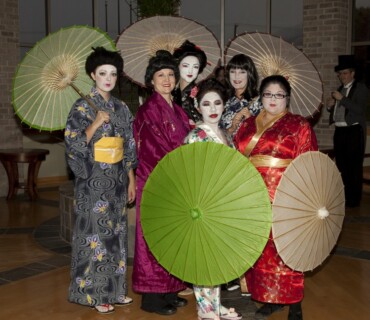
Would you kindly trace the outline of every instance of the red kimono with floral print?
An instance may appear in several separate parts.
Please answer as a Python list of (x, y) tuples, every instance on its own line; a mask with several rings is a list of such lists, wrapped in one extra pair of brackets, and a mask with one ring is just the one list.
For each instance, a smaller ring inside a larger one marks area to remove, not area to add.
[[(253, 299), (262, 302), (269, 303), (290, 304), (299, 302), (303, 299), (304, 283), (304, 274), (293, 270), (286, 266), (278, 254), (274, 243), (272, 233), (270, 233), (270, 237), (262, 254), (253, 267), (246, 274), (247, 285)], [(251, 151), (250, 156), (265, 155), (281, 159), (293, 159), (305, 152), (317, 150), (317, 141), (313, 130), (310, 125), (303, 117), (287, 113), (264, 132), (253, 150)], [(256, 132), (256, 117), (251, 117), (244, 122), (235, 136), (234, 141), (236, 147), (243, 155), (247, 145)], [(275, 192), (285, 168), (257, 167), (265, 182), (272, 202), (274, 198)]]

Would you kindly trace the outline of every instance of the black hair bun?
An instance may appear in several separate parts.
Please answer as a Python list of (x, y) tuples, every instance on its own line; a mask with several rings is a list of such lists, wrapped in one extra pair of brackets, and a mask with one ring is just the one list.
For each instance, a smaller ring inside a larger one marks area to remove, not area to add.
[(171, 53), (169, 51), (165, 50), (160, 50), (156, 51), (156, 57), (161, 58), (168, 58), (172, 59), (173, 57)]

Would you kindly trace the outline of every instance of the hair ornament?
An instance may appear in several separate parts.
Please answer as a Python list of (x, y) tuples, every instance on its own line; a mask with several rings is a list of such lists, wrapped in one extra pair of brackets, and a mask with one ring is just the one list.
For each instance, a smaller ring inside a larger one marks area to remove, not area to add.
[(195, 98), (199, 90), (200, 89), (196, 86), (195, 86), (191, 89), (190, 96), (191, 98)]
[(198, 108), (198, 101), (196, 97), (199, 91), (199, 90), (198, 86), (194, 86), (191, 90), (190, 93), (190, 97), (193, 99), (194, 103), (194, 107), (197, 108)]

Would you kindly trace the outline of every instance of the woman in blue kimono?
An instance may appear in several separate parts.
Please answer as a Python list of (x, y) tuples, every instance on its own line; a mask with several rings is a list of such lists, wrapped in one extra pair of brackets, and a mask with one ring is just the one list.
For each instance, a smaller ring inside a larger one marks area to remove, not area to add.
[(252, 115), (258, 115), (258, 114), (262, 108), (262, 105), (258, 98), (258, 93), (257, 89), (258, 81), (258, 74), (254, 62), (250, 57), (243, 54), (237, 54), (228, 63), (226, 67), (226, 74), (225, 79), (230, 91), (230, 97), (226, 103), (225, 110), (220, 122), (220, 126), (228, 131), (228, 133), (234, 135), (238, 129), (242, 121), (248, 118)]
[[(219, 127), (219, 122), (221, 118), (227, 98), (226, 90), (222, 84), (217, 80), (212, 78), (199, 83), (195, 90), (196, 94), (194, 98), (194, 105), (202, 117), (202, 122), (198, 123), (194, 129), (185, 137), (184, 143), (204, 142), (210, 142), (221, 143), (234, 148), (232, 141), (225, 131)], [(228, 309), (221, 305), (220, 300), (220, 286), (210, 287), (198, 286), (194, 284), (193, 288), (197, 304), (198, 320), (229, 320), (231, 319), (238, 320), (243, 317), (232, 308)]]
[[(67, 162), (75, 177), (75, 223), (72, 240), (71, 277), (69, 289), (69, 301), (83, 305), (94, 307), (100, 313), (110, 313), (114, 311), (114, 306), (130, 304), (133, 300), (127, 296), (127, 216), (126, 205), (133, 202), (136, 196), (134, 170), (137, 163), (134, 138), (132, 129), (133, 117), (129, 109), (125, 103), (111, 95), (112, 91), (123, 68), (123, 60), (117, 52), (108, 51), (102, 47), (98, 47), (88, 56), (85, 66), (86, 72), (95, 82), (88, 97), (89, 102), (83, 98), (78, 99), (71, 108), (66, 124), (65, 139)], [(103, 162), (97, 160), (98, 154), (94, 149), (94, 145), (104, 137), (115, 137), (118, 143), (117, 154), (124, 149), (123, 155)], [(95, 105), (97, 112), (91, 105)]]

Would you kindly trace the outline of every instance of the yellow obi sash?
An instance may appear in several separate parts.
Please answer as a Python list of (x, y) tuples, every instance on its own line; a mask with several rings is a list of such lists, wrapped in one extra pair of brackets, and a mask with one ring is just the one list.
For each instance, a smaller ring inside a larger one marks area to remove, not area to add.
[(280, 168), (284, 168), (288, 166), (291, 163), (292, 159), (281, 159), (266, 155), (257, 155), (249, 157), (249, 159), (255, 167), (263, 167)]
[(123, 147), (124, 139), (120, 137), (104, 137), (95, 143), (94, 148), (94, 160), (98, 162), (108, 163), (109, 164), (113, 164), (118, 162), (122, 160), (124, 156), (124, 149)]

